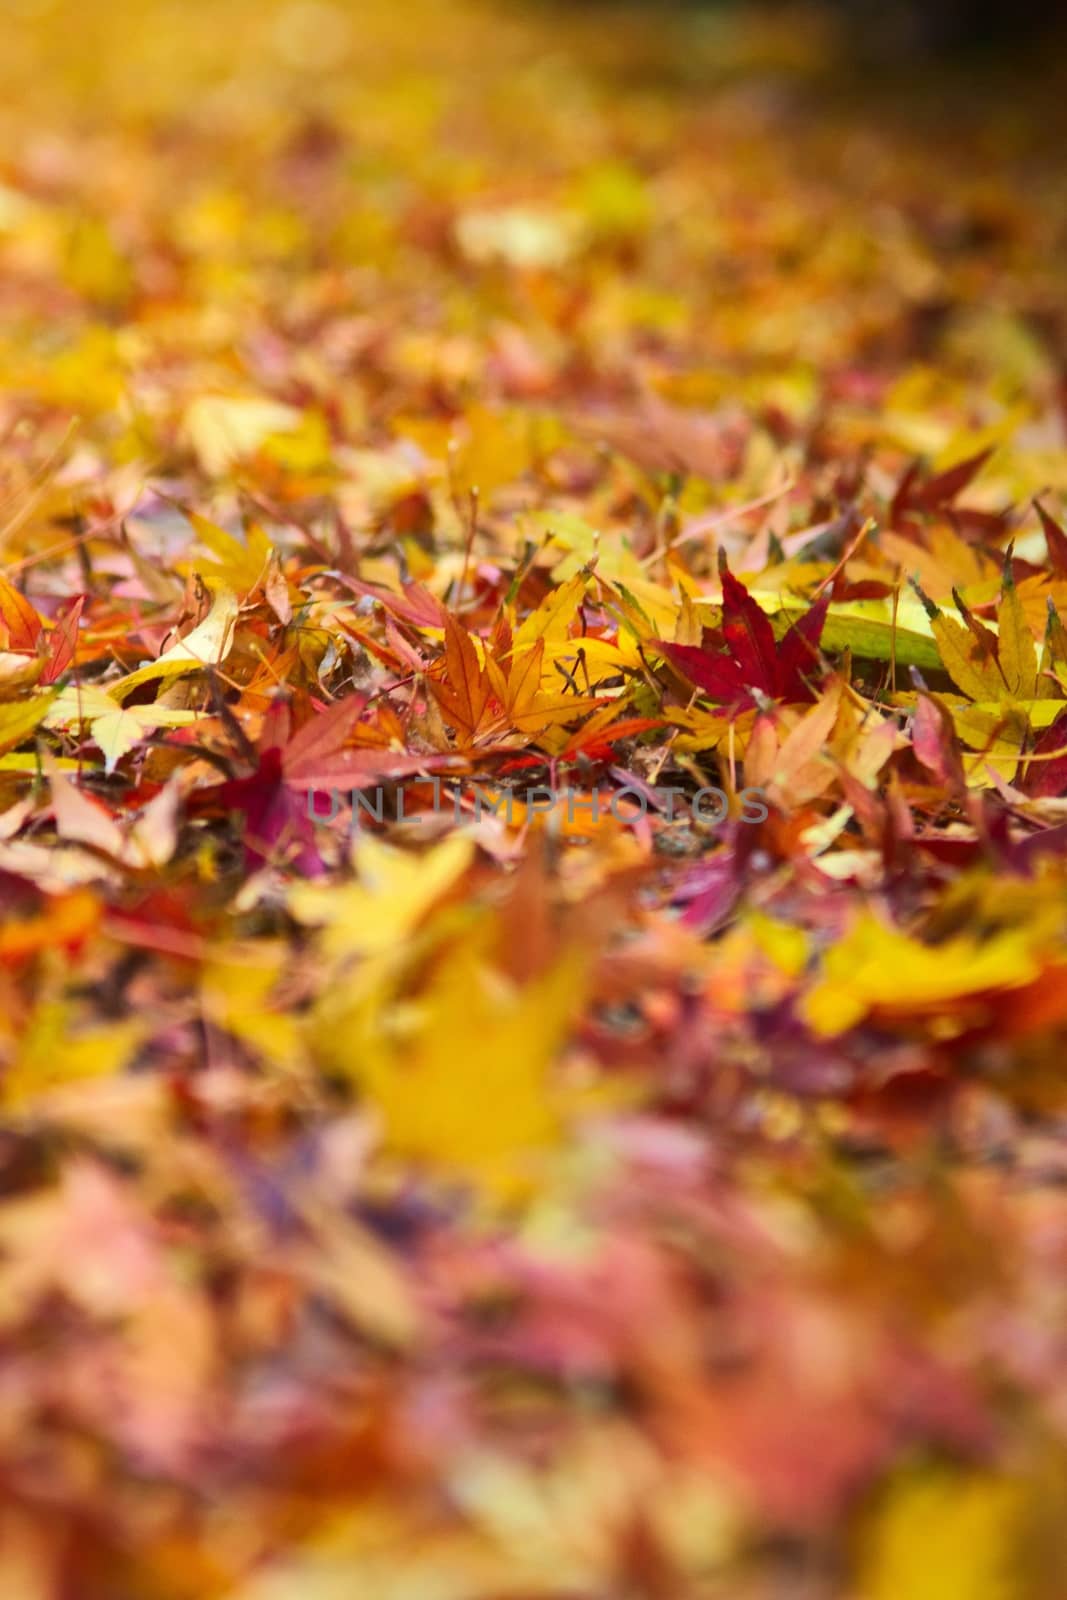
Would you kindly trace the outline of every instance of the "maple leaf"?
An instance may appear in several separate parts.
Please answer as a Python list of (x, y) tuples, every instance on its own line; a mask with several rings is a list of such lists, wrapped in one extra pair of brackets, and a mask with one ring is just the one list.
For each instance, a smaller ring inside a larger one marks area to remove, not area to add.
[(49, 634), (42, 619), (28, 600), (0, 575), (0, 698), (8, 699), (38, 682), (45, 685), (53, 684), (71, 664), (75, 657), (79, 624), (85, 601), (85, 595), (71, 597), (61, 609), (56, 625)]
[(342, 887), (295, 887), (289, 894), (289, 904), (299, 920), (325, 927), (321, 945), (327, 956), (385, 953), (409, 936), (428, 912), (456, 885), (473, 862), (472, 841), (458, 836), (446, 839), (423, 856), (412, 855), (367, 836), (360, 838), (355, 852), (360, 882)]
[(818, 667), (818, 648), (830, 600), (825, 595), (790, 627), (779, 644), (768, 617), (722, 561), (723, 612), (720, 647), (715, 649), (716, 635), (705, 630), (705, 643), (699, 646), (661, 642), (658, 647), (672, 665), (715, 702), (737, 709), (757, 704), (756, 695), (787, 702), (805, 702), (814, 698), (810, 681)]
[(71, 952), (84, 942), (100, 923), (104, 906), (89, 889), (77, 889), (69, 893), (46, 895), (29, 883), (23, 883), (0, 871), (0, 885), (6, 910), (23, 899), (30, 914), (0, 924), (0, 964), (16, 966), (25, 962), (44, 950), (55, 949)]
[(155, 660), (147, 663), (110, 686), (109, 693), (121, 701), (142, 685), (158, 679), (169, 680), (216, 664), (224, 660), (231, 649), (239, 608), (236, 596), (224, 583), (217, 583), (207, 616), (188, 634)]
[(428, 684), (445, 717), (454, 726), (460, 746), (471, 744), (486, 720), (492, 693), (492, 685), (488, 673), (481, 663), (470, 636), (449, 612), (444, 619), (445, 645), (442, 680), (430, 677)]
[[(322, 1040), (332, 1062), (360, 1081), (381, 1119), (388, 1147), (408, 1157), (460, 1171), (507, 1195), (526, 1186), (520, 1161), (557, 1142), (563, 1130), (567, 1096), (554, 1091), (549, 1074), (586, 990), (585, 965), (578, 950), (563, 951), (550, 970), (516, 987), (488, 962), (484, 938), (467, 938), (444, 952), (401, 1039), (391, 1039), (381, 1029), (384, 993), (363, 982), (364, 996), (349, 1014), (344, 1029)], [(441, 893), (442, 878), (434, 872), (435, 893)]]
[(514, 648), (507, 679), (495, 661), (487, 657), (486, 666), (495, 694), (502, 708), (502, 721), (513, 730), (533, 737), (553, 726), (572, 722), (585, 713), (603, 705), (596, 697), (548, 690), (542, 687), (547, 647), (545, 636), (539, 636), (533, 645), (522, 651)]
[(74, 662), (76, 656), (79, 626), (86, 599), (86, 595), (77, 595), (67, 602), (58, 619), (54, 630), (50, 637), (48, 653), (40, 681), (46, 685), (53, 684)]
[(1047, 511), (1038, 500), (1035, 503), (1046, 539), (1049, 564), (1053, 573), (1059, 578), (1067, 578), (1067, 534), (1061, 526)]
[(91, 735), (105, 759), (105, 772), (110, 774), (124, 755), (136, 748), (144, 736), (163, 726), (173, 727), (186, 726), (197, 722), (198, 715), (195, 711), (157, 704), (123, 706), (98, 684), (69, 684), (53, 699), (45, 700), (42, 713), (46, 727), (72, 729), (88, 722)]
[[(379, 1597), (857, 1594), (868, 1600), (1057, 1600), (1067, 1592), (1062, 1461), (1067, 961), (1067, 534), (1063, 526), (1061, 89), (1037, 52), (1009, 118), (957, 93), (935, 129), (901, 72), (872, 142), (869, 107), (834, 93), (828, 121), (809, 92), (839, 65), (777, 7), (727, 7), (706, 39), (679, 5), (522, 8), (468, 1), (226, 0), (210, 7), (17, 0), (0, 61), (9, 152), (0, 183), (3, 403), (0, 510), (0, 1203), (2, 1596)], [(724, 96), (677, 93), (723, 45), (738, 80)], [(504, 827), (424, 779), (446, 770), (524, 824)], [(765, 795), (712, 830), (696, 792)], [(413, 777), (417, 807), (378, 804)], [(784, 93), (765, 115), (767, 65)], [(525, 779), (556, 801), (522, 805)]]
[(35, 652), (43, 631), (43, 624), (32, 604), (5, 578), (0, 575), (0, 650)]
[(1030, 984), (1041, 968), (1034, 935), (1020, 929), (988, 942), (965, 934), (931, 948), (866, 914), (857, 918), (847, 936), (832, 948), (825, 960), (821, 980), (805, 995), (802, 1010), (809, 1025), (820, 1035), (831, 1036), (844, 1031), (872, 1011), (886, 1022), (932, 1011), (949, 1010), (967, 1000)]
[[(251, 769), (235, 778), (199, 791), (193, 805), (198, 809), (239, 811), (245, 819), (244, 856), (250, 869), (272, 859), (286, 858), (295, 871), (317, 877), (326, 869), (315, 843), (313, 818), (320, 813), (314, 798), (316, 790), (337, 794), (436, 770), (447, 763), (447, 757), (407, 754), (372, 748), (350, 748), (347, 742), (365, 707), (365, 696), (351, 695), (309, 718), (299, 729), (291, 733), (289, 707), (283, 702), (275, 704), (275, 715), (266, 719)], [(324, 815), (332, 816), (337, 807), (331, 806)]]
[(890, 507), (890, 518), (894, 523), (902, 511), (916, 511), (931, 512), (949, 507), (980, 473), (994, 452), (993, 447), (988, 447), (970, 456), (921, 483), (920, 464), (914, 464), (909, 468), (897, 489)]
[(922, 1475), (910, 1475), (894, 1486), (866, 1539), (863, 1555), (864, 1591), (873, 1600), (895, 1600), (904, 1593), (916, 1600), (1005, 1600), (1014, 1593), (1024, 1509), (1017, 1483), (990, 1475), (930, 1471)]
[(997, 612), (997, 628), (995, 632), (977, 618), (956, 591), (952, 591), (960, 621), (945, 612), (926, 596), (914, 578), (912, 582), (927, 612), (944, 667), (957, 689), (978, 705), (992, 709), (1018, 707), (1023, 714), (1036, 714), (1034, 703), (1038, 693), (1038, 652), (1012, 574), (1012, 558), (1009, 550), (1004, 563), (1001, 595)]

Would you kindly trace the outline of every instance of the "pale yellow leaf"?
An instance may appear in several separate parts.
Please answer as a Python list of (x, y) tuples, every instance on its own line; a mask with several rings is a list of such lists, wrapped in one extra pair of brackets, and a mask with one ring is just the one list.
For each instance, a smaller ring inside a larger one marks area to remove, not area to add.
[(238, 459), (254, 453), (272, 434), (288, 432), (299, 426), (302, 414), (293, 407), (266, 398), (211, 395), (203, 395), (194, 400), (186, 411), (184, 426), (186, 435), (204, 470), (213, 477), (224, 474)]
[(229, 587), (219, 584), (208, 614), (196, 628), (155, 661), (148, 663), (109, 687), (112, 698), (123, 699), (139, 685), (157, 678), (170, 678), (221, 662), (229, 652), (239, 609), (237, 597)]

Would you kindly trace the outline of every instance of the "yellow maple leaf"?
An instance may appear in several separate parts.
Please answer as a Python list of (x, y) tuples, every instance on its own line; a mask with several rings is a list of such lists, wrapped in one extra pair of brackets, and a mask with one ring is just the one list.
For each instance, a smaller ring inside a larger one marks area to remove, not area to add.
[(468, 939), (451, 951), (393, 1041), (393, 1047), (366, 1052), (352, 1063), (368, 1097), (381, 1117), (387, 1145), (397, 1153), (470, 1171), (494, 1186), (510, 1186), (522, 1177), (516, 1159), (552, 1144), (561, 1134), (564, 1107), (550, 1080), (550, 1069), (586, 989), (584, 968), (576, 953), (563, 955), (551, 969), (524, 987), (517, 987), (488, 964), (476, 940)]
[(1011, 1600), (1022, 1592), (1017, 1551), (1020, 1504), (1019, 1486), (991, 1476), (942, 1473), (925, 1475), (896, 1485), (868, 1537), (863, 1559), (862, 1600)]
[(416, 854), (392, 847), (368, 835), (359, 839), (354, 854), (360, 882), (335, 888), (299, 883), (289, 891), (289, 908), (299, 922), (322, 925), (321, 948), (326, 956), (334, 959), (356, 954), (368, 956), (392, 951), (413, 932), (432, 907), (452, 889), (471, 864), (475, 847), (470, 839), (457, 833), (427, 852)]
[(47, 715), (52, 705), (54, 695), (47, 693), (42, 694), (0, 706), (0, 751), (9, 750), (21, 743)]
[(301, 420), (300, 412), (286, 404), (256, 396), (203, 395), (195, 399), (187, 409), (184, 421), (185, 433), (204, 470), (212, 476), (223, 475), (240, 457), (252, 454), (271, 436), (296, 430)]
[[(199, 713), (188, 709), (170, 707), (157, 703), (124, 707), (98, 684), (70, 684), (58, 694), (52, 704), (45, 702), (44, 726), (52, 728), (69, 728), (88, 721), (92, 736), (105, 758), (105, 771), (111, 774), (120, 759), (137, 745), (144, 736), (161, 726), (183, 726), (196, 721)], [(0, 718), (0, 740), (3, 736), (3, 724)]]
[(189, 519), (196, 531), (199, 543), (209, 551), (217, 564), (212, 576), (224, 582), (240, 594), (245, 594), (254, 589), (266, 574), (273, 548), (267, 535), (257, 523), (248, 528), (244, 543), (196, 512), (189, 514)]
[(822, 977), (801, 1000), (801, 1011), (812, 1030), (828, 1037), (845, 1031), (871, 1012), (889, 1017), (923, 1013), (924, 1008), (941, 1007), (970, 996), (1018, 987), (1033, 980), (1041, 968), (1026, 930), (1007, 932), (984, 942), (962, 935), (931, 946), (888, 926), (866, 912), (825, 956)]
[(239, 609), (238, 600), (232, 589), (220, 582), (215, 589), (212, 605), (205, 619), (186, 636), (156, 660), (147, 663), (110, 686), (109, 691), (112, 697), (121, 700), (140, 685), (158, 678), (168, 679), (221, 662), (229, 652)]
[(77, 1081), (115, 1075), (123, 1069), (145, 1036), (147, 1029), (143, 1019), (131, 1019), (79, 1032), (69, 1031), (69, 1007), (60, 1002), (47, 1002), (38, 1007), (22, 1036), (16, 1057), (3, 1076), (2, 1095), (4, 1104), (12, 1109), (30, 1105), (53, 1090)]
[(1011, 574), (1011, 564), (1009, 559), (1005, 564), (1004, 585), (997, 616), (1000, 666), (1008, 694), (1014, 698), (1034, 698), (1037, 685), (1037, 648), (1018, 591)]
[(299, 1031), (296, 1018), (271, 1004), (271, 994), (287, 963), (286, 952), (279, 947), (261, 944), (256, 947), (231, 945), (221, 951), (205, 966), (201, 975), (201, 997), (204, 1013), (215, 1024), (248, 1044), (268, 1061), (280, 1067), (290, 1066), (299, 1054)]

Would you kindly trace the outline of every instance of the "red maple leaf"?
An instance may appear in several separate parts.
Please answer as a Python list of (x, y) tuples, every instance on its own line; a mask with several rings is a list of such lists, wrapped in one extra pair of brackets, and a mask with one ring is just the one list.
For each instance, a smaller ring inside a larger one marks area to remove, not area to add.
[(661, 648), (665, 658), (691, 682), (718, 703), (738, 709), (756, 705), (756, 694), (775, 700), (789, 702), (810, 702), (814, 697), (810, 683), (829, 601), (828, 594), (818, 601), (777, 641), (768, 617), (722, 560), (720, 564), (723, 593), (723, 613), (721, 630), (705, 629), (701, 646), (664, 643)]

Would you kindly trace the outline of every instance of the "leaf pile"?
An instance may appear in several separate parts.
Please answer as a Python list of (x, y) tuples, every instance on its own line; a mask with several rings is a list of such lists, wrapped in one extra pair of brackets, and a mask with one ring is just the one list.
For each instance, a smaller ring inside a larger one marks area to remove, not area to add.
[(42, 0), (10, 7), (1, 66), (0, 275), (0, 1589), (18, 1600), (852, 1600), (1059, 1600), (1067, 1590), (1067, 529), (1064, 97), (1053, 81), (904, 93), (851, 86), (816, 18), (458, 4), (219, 0), (210, 7)]

